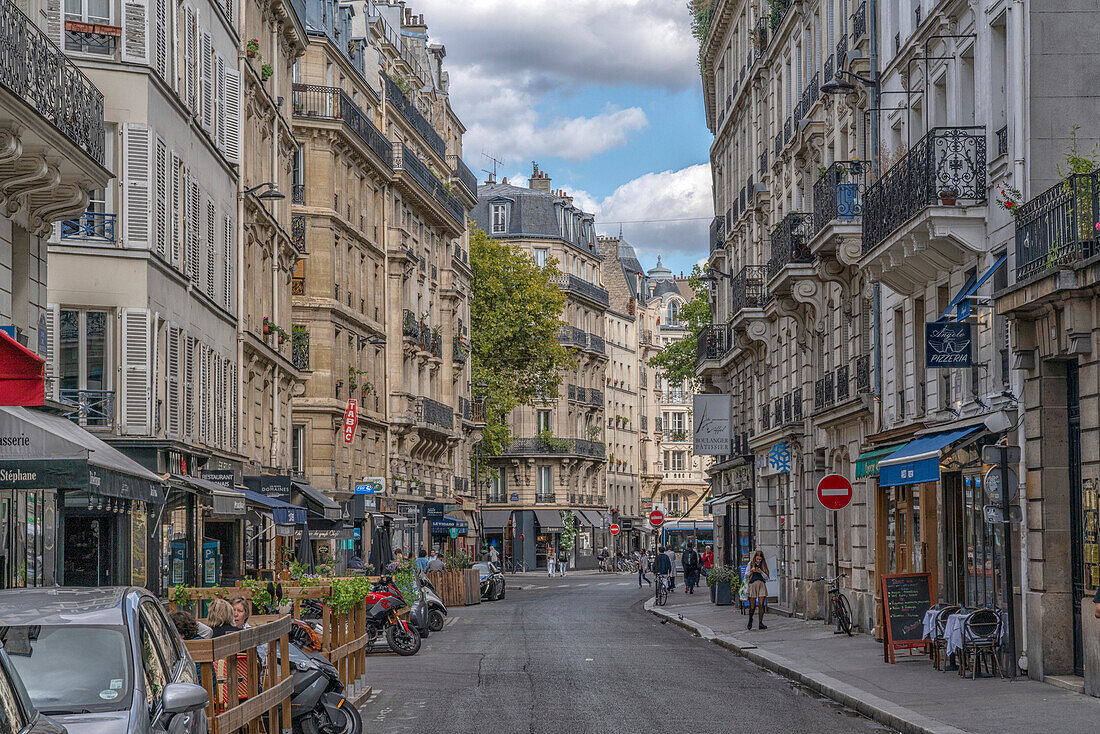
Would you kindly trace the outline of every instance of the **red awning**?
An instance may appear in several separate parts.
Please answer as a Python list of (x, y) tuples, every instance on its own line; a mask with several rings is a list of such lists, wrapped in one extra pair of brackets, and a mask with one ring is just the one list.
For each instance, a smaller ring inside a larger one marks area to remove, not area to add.
[(4, 331), (0, 330), (0, 406), (42, 406), (45, 402), (44, 360), (17, 342)]

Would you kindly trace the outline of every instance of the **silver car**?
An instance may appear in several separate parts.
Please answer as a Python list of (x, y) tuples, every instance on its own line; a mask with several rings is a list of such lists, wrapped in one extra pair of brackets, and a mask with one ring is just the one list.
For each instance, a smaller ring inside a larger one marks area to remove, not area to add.
[(10, 659), (4, 650), (0, 647), (0, 731), (4, 734), (64, 734), (66, 730), (40, 713), (35, 707), (13, 667)]
[(174, 734), (206, 734), (206, 692), (198, 683), (196, 666), (157, 599), (145, 589), (134, 587), (99, 588), (36, 588), (0, 591), (0, 639), (34, 706), (73, 734), (121, 734), (129, 732), (170, 732)]

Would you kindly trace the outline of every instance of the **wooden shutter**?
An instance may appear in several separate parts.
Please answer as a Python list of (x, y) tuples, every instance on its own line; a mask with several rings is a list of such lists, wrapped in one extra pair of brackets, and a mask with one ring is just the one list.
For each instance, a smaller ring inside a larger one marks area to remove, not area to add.
[(233, 271), (235, 263), (235, 255), (233, 245), (233, 221), (230, 215), (225, 215), (223, 222), (223, 264), (224, 268), (223, 293), (223, 303), (226, 309), (232, 311), (233, 297)]
[(241, 76), (239, 70), (227, 69), (225, 73), (225, 93), (226, 107), (224, 116), (225, 130), (225, 152), (228, 159), (233, 163), (239, 163), (241, 144), (240, 140), (241, 132)]
[(217, 264), (217, 244), (216, 215), (215, 206), (212, 199), (207, 196), (206, 208), (206, 293), (213, 301), (215, 297)]
[(156, 251), (162, 258), (166, 257), (168, 234), (170, 225), (168, 207), (169, 172), (168, 167), (168, 153), (165, 141), (158, 136), (156, 140), (155, 179), (155, 243)]
[(216, 128), (216, 145), (224, 151), (225, 147), (225, 126), (224, 122), (225, 114), (225, 60), (221, 54), (215, 54), (215, 82), (216, 86), (215, 93), (214, 124)]
[(180, 179), (182, 167), (180, 157), (173, 152), (171, 158), (171, 189), (172, 205), (170, 225), (171, 251), (170, 255), (173, 266), (181, 268), (181, 231), (184, 220), (183, 215), (184, 211), (181, 201), (182, 189)]
[(184, 437), (188, 440), (193, 440), (195, 424), (194, 419), (194, 385), (195, 359), (194, 340), (186, 333), (183, 337), (184, 348), (183, 353), (183, 369), (184, 373), (183, 380), (183, 425)]
[(156, 71), (167, 84), (174, 84), (170, 74), (171, 67), (169, 53), (169, 27), (171, 20), (169, 0), (152, 0), (155, 4), (155, 36), (154, 63)]
[(123, 127), (124, 244), (128, 247), (148, 249), (150, 242), (151, 197), (151, 164), (152, 132), (147, 126), (128, 124)]
[(46, 304), (46, 337), (47, 351), (45, 357), (46, 395), (54, 400), (58, 399), (59, 382), (58, 378), (59, 374), (57, 349), (58, 345), (59, 323), (59, 306), (55, 304)]
[(238, 401), (238, 391), (237, 366), (231, 363), (230, 365), (229, 392), (228, 390), (229, 403), (227, 411), (229, 418), (229, 430), (230, 434), (228, 444), (228, 449), (235, 451), (239, 449), (238, 410), (239, 406)]
[(150, 313), (148, 309), (124, 308), (121, 313), (122, 326), (121, 417), (121, 432), (126, 435), (147, 435), (152, 432), (151, 425), (151, 336)]
[(200, 284), (200, 246), (199, 242), (201, 227), (201, 193), (198, 183), (194, 178), (189, 181), (190, 194), (189, 198), (190, 216), (188, 239), (188, 250), (187, 254), (189, 278), (196, 287)]
[(198, 354), (198, 409), (199, 439), (204, 443), (209, 443), (208, 421), (209, 415), (209, 351), (208, 346), (200, 342)]
[(194, 114), (196, 109), (196, 73), (195, 64), (196, 24), (195, 9), (189, 6), (185, 6), (184, 57), (184, 99), (191, 113)]
[(122, 60), (128, 62), (147, 64), (149, 60), (149, 17), (147, 0), (127, 0), (123, 3)]
[(204, 31), (201, 36), (200, 57), (200, 66), (202, 77), (202, 100), (201, 118), (202, 126), (209, 133), (213, 128), (214, 84), (213, 50), (212, 37), (208, 31)]
[(166, 358), (166, 382), (167, 434), (169, 438), (179, 438), (181, 431), (180, 368), (181, 347), (180, 340), (180, 330), (178, 326), (170, 323), (167, 333)]

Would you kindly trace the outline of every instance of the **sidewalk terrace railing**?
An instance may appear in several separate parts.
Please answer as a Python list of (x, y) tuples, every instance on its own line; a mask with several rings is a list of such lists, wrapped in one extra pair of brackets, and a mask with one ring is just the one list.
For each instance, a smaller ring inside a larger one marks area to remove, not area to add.
[(103, 95), (90, 80), (27, 15), (9, 0), (0, 1), (0, 84), (36, 111), (98, 163), (104, 164), (105, 133)]
[(551, 283), (565, 290), (577, 293), (605, 306), (609, 305), (609, 295), (608, 291), (598, 286), (591, 284), (579, 277), (572, 274), (559, 274), (551, 277)]
[(297, 370), (304, 371), (310, 370), (310, 355), (309, 332), (307, 327), (303, 325), (292, 325), (292, 336), (291, 341), (292, 351), (292, 362)]
[(858, 161), (835, 161), (815, 182), (813, 192), (814, 222), (814, 234), (818, 233), (831, 222), (835, 220), (850, 222), (858, 219), (862, 214), (862, 198), (864, 191), (864, 179), (865, 165)]
[(442, 158), (446, 158), (446, 146), (441, 136), (415, 106), (405, 95), (397, 84), (384, 73), (386, 100), (395, 107), (402, 116), (437, 154)]
[(114, 422), (114, 414), (115, 392), (106, 390), (61, 389), (59, 393), (59, 401), (65, 406), (72, 409), (62, 414), (81, 426), (96, 427), (111, 427)]
[(1075, 175), (1059, 183), (1020, 207), (1016, 220), (1016, 280), (1021, 281), (1041, 273), (1071, 264), (1100, 253), (1100, 168), (1091, 173)]
[(306, 219), (305, 215), (295, 215), (290, 219), (292, 220), (291, 235), (292, 244), (299, 253), (306, 253), (306, 247), (305, 239)]
[(448, 163), (455, 172), (456, 177), (465, 189), (475, 197), (477, 196), (477, 177), (468, 167), (460, 157), (456, 155), (448, 155), (447, 158)]
[(789, 212), (771, 232), (771, 259), (768, 265), (769, 280), (776, 278), (785, 266), (791, 263), (813, 263), (814, 257), (810, 250), (809, 243), (813, 218), (813, 213)]
[(391, 166), (394, 171), (402, 171), (409, 174), (419, 187), (438, 202), (455, 222), (459, 224), (465, 224), (465, 209), (455, 196), (449, 192), (446, 188), (432, 172), (427, 165), (420, 161), (410, 149), (402, 143), (394, 143), (392, 149)]
[(712, 254), (724, 244), (725, 235), (725, 221), (724, 217), (716, 216), (712, 221), (710, 227), (710, 251)]
[(697, 366), (708, 360), (720, 360), (732, 349), (732, 335), (730, 326), (726, 324), (712, 324), (701, 329), (697, 337)]
[(587, 336), (584, 330), (568, 325), (560, 328), (557, 335), (558, 341), (566, 346), (573, 346), (584, 349), (587, 345)]
[(504, 449), (501, 455), (505, 456), (514, 455), (551, 454), (574, 455), (601, 459), (605, 459), (605, 445), (601, 442), (572, 438), (554, 438), (547, 440), (537, 437), (531, 438), (516, 438)]
[(976, 203), (986, 199), (986, 136), (984, 127), (944, 127), (931, 130), (874, 184), (868, 188), (864, 201), (863, 220), (863, 253), (869, 252), (922, 210), (937, 203), (951, 201)]
[(79, 240), (112, 243), (116, 242), (116, 214), (86, 211), (80, 218), (62, 221), (60, 235), (62, 240)]
[(767, 290), (766, 283), (768, 275), (768, 267), (763, 265), (750, 265), (744, 267), (732, 281), (730, 293), (730, 311), (734, 316), (747, 308), (761, 308), (765, 305), (767, 298)]
[(417, 397), (416, 402), (416, 421), (439, 426), (451, 430), (454, 426), (454, 411), (450, 406), (425, 397)]
[(392, 146), (367, 116), (343, 90), (338, 88), (308, 84), (294, 84), (292, 89), (293, 115), (297, 118), (339, 119), (350, 130), (388, 166), (391, 164)]

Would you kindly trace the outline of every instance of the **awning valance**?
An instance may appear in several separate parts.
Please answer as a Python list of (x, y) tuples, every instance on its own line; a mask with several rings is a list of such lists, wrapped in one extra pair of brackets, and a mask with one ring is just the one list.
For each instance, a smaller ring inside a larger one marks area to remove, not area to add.
[(305, 500), (309, 509), (326, 520), (339, 520), (344, 516), (340, 505), (320, 491), (312, 487), (308, 483), (292, 480), (291, 485)]
[(442, 520), (431, 520), (431, 529), (433, 533), (437, 532), (442, 533), (448, 532), (452, 528), (457, 528), (460, 534), (465, 534), (468, 530), (468, 522), (450, 516), (444, 516)]
[(558, 510), (548, 509), (534, 509), (536, 519), (542, 532), (561, 532), (564, 528), (564, 524)]
[(896, 444), (889, 446), (863, 452), (857, 458), (856, 463), (855, 478), (877, 477), (879, 474), (879, 463), (881, 459), (888, 456), (900, 448), (905, 444)]
[(44, 360), (14, 339), (5, 330), (0, 330), (0, 405), (11, 406), (42, 406), (45, 401), (45, 393)]
[(184, 484), (201, 493), (211, 496), (213, 500), (213, 514), (227, 516), (243, 515), (247, 510), (247, 501), (243, 494), (239, 491), (200, 477), (189, 476), (171, 475), (169, 480)]
[(985, 427), (978, 425), (956, 430), (927, 435), (913, 440), (879, 461), (879, 485), (883, 487), (898, 486), (938, 481), (941, 452), (948, 447)]
[(499, 531), (505, 528), (512, 513), (512, 510), (507, 510), (494, 509), (490, 510), (481, 510), (482, 527), (484, 532)]

